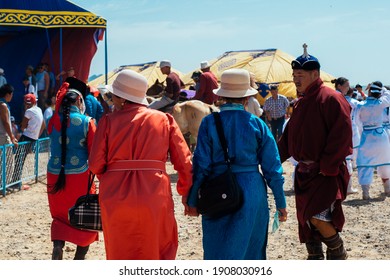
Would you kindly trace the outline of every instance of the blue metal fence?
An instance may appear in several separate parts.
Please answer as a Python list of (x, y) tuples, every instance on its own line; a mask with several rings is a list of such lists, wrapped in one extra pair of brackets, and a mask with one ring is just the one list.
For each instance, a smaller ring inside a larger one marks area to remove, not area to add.
[(50, 138), (43, 138), (38, 140), (34, 143), (28, 142), (20, 142), (16, 148), (13, 144), (7, 144), (0, 147), (1, 174), (0, 175), (0, 190), (2, 195), (5, 196), (10, 188), (16, 188), (20, 189), (23, 182), (34, 180), (37, 184), (39, 176), (46, 176), (47, 165), (49, 157), (50, 147)]

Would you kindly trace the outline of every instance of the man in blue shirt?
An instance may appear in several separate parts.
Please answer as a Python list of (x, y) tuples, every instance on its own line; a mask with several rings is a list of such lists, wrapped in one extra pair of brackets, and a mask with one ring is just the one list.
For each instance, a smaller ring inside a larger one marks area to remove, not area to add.
[(272, 96), (266, 100), (263, 108), (266, 113), (267, 119), (271, 126), (272, 134), (277, 142), (282, 134), (283, 127), (285, 120), (285, 115), (289, 106), (289, 101), (285, 96), (278, 94), (278, 87), (275, 85), (271, 85), (270, 89)]

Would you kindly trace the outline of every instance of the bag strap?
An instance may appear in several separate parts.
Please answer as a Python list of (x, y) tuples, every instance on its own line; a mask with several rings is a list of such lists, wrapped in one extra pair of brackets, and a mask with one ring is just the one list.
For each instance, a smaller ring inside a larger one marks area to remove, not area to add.
[(230, 159), (228, 153), (228, 149), (226, 139), (225, 137), (221, 119), (220, 115), (218, 112), (214, 112), (212, 113), (213, 115), (215, 120), (216, 126), (217, 131), (222, 148), (224, 153), (225, 161), (229, 168), (230, 168)]
[(95, 174), (90, 171), (89, 172), (88, 187), (87, 192), (87, 196), (88, 196), (92, 187), (93, 181), (94, 183)]

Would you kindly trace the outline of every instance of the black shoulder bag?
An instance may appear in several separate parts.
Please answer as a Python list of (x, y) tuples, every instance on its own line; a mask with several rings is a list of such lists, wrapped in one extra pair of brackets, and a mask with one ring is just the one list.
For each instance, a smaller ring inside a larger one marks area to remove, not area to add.
[(240, 209), (243, 203), (243, 197), (242, 190), (238, 183), (234, 173), (232, 172), (231, 167), (230, 158), (229, 158), (227, 145), (222, 126), (221, 118), (218, 112), (213, 113), (220, 142), (224, 152), (225, 161), (228, 167), (225, 172), (212, 178), (206, 178), (198, 190), (198, 194), (197, 209), (199, 213), (210, 218), (219, 218), (228, 214), (231, 214)]

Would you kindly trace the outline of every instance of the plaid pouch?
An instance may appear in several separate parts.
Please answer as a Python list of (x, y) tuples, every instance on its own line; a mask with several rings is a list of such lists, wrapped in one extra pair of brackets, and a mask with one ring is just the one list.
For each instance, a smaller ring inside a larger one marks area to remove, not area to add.
[(79, 229), (95, 231), (102, 231), (101, 215), (98, 194), (89, 194), (79, 197), (74, 206), (69, 209), (68, 216), (70, 224), (74, 227)]

